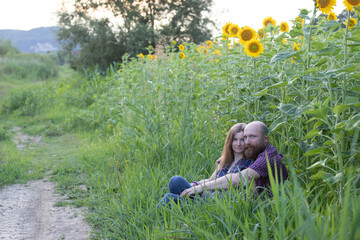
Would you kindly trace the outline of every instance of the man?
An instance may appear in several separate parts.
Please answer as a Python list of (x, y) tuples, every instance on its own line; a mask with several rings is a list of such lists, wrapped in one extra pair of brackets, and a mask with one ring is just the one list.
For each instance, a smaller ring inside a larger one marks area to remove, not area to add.
[(245, 158), (255, 160), (250, 166), (239, 173), (231, 173), (215, 180), (206, 182), (203, 184), (186, 189), (181, 193), (181, 197), (188, 196), (193, 196), (197, 193), (202, 194), (205, 188), (208, 191), (221, 190), (225, 190), (229, 188), (231, 183), (233, 187), (239, 186), (242, 181), (245, 186), (249, 182), (254, 181), (260, 195), (265, 189), (270, 189), (270, 182), (267, 162), (269, 162), (274, 179), (275, 177), (275, 165), (277, 170), (277, 174), (279, 182), (288, 179), (288, 173), (286, 167), (282, 162), (283, 156), (277, 152), (276, 148), (270, 144), (267, 135), (267, 127), (263, 122), (255, 121), (247, 125), (244, 130), (245, 152)]

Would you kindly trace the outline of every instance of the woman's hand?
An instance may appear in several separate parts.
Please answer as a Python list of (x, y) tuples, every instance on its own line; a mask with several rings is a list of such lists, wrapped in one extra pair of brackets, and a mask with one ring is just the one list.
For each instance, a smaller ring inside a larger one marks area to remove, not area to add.
[(197, 185), (199, 186), (192, 187), (184, 190), (180, 195), (182, 197), (188, 196), (190, 197), (195, 196), (196, 193), (201, 194), (203, 193), (203, 187), (201, 185)]

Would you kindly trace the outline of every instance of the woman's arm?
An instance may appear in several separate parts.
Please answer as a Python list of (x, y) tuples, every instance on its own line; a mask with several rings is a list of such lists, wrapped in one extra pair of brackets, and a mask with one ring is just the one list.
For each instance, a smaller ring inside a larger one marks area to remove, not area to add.
[(227, 190), (230, 186), (230, 182), (233, 187), (238, 186), (241, 180), (240, 179), (240, 175), (241, 177), (244, 185), (245, 185), (253, 179), (257, 179), (261, 176), (255, 171), (249, 168), (245, 169), (239, 173), (231, 173), (219, 178), (212, 181), (204, 182), (206, 183), (186, 189), (181, 193), (181, 197), (188, 196), (193, 196), (197, 193), (202, 194), (205, 188), (207, 191), (222, 190)]
[[(207, 183), (208, 182), (215, 180), (217, 172), (219, 171), (215, 170), (211, 176), (210, 178), (201, 180), (196, 183), (199, 185), (203, 185)], [(197, 186), (195, 183), (191, 183), (191, 185), (194, 186), (192, 187)]]

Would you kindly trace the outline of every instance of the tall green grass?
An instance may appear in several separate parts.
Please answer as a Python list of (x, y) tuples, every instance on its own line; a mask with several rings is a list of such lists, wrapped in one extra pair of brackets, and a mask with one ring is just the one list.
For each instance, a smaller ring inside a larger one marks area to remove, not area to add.
[[(99, 73), (96, 69), (87, 71), (82, 75), (69, 80), (11, 93), (2, 103), (2, 113), (12, 117), (24, 117), (33, 124), (40, 122), (56, 130), (80, 132), (83, 141), (77, 152), (62, 161), (54, 170), (54, 179), (59, 182), (60, 188), (78, 204), (83, 204), (89, 208), (88, 221), (94, 226), (94, 237), (100, 239), (343, 239), (359, 239), (360, 233), (356, 227), (360, 222), (359, 193), (359, 151), (357, 147), (359, 138), (359, 70), (358, 25), (350, 31), (354, 45), (344, 46), (343, 37), (347, 30), (332, 31), (340, 24), (321, 21), (310, 30), (310, 17), (305, 17), (307, 22), (302, 30), (294, 29), (288, 34), (280, 34), (278, 28), (268, 28), (268, 37), (264, 42), (266, 52), (260, 58), (254, 59), (244, 55), (242, 47), (234, 46), (229, 51), (226, 41), (217, 43), (205, 53), (192, 43), (185, 43), (186, 59), (181, 59), (173, 46), (169, 47), (154, 60), (137, 58), (109, 67), (106, 73)], [(274, 198), (253, 196), (249, 189), (230, 191), (223, 195), (199, 201), (185, 203), (182, 207), (163, 208), (160, 215), (152, 210), (167, 191), (168, 180), (175, 174), (180, 175), (191, 181), (208, 177), (213, 171), (215, 160), (220, 156), (226, 133), (235, 122), (248, 122), (260, 119), (269, 126), (271, 143), (284, 155), (284, 162), (290, 170), (290, 179), (282, 185), (273, 183)], [(291, 46), (280, 43), (284, 36), (289, 42), (304, 43), (303, 49), (295, 53)], [(26, 114), (27, 106), (37, 106), (32, 114)], [(344, 51), (348, 46), (347, 56), (344, 62)], [(214, 49), (221, 51), (221, 55), (214, 54)], [(87, 185), (86, 190), (81, 190), (80, 185)], [(294, 54), (298, 59), (291, 63)], [(300, 40), (303, 35), (308, 41)], [(24, 94), (31, 97), (21, 98)]]

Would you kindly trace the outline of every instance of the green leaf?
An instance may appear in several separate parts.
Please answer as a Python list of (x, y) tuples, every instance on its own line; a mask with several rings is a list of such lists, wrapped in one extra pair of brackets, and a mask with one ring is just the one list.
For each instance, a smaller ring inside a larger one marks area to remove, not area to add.
[(332, 55), (332, 53), (334, 49), (333, 47), (329, 47), (325, 48), (321, 50), (315, 51), (310, 53), (310, 55), (317, 56), (328, 56)]
[(347, 110), (349, 107), (348, 105), (341, 104), (336, 106), (335, 106), (332, 111), (334, 111), (332, 112), (338, 115), (343, 112)]
[(288, 85), (288, 81), (282, 81), (284, 82), (279, 82), (268, 87), (268, 89), (273, 88), (281, 88)]
[(255, 96), (262, 96), (267, 94), (267, 90), (269, 89), (266, 88), (264, 89), (263, 90), (258, 92), (253, 95)]
[(285, 51), (287, 52), (282, 52), (278, 53), (271, 59), (270, 63), (275, 63), (279, 61), (283, 61), (282, 60), (290, 58), (297, 54), (296, 52), (292, 51)]
[(329, 20), (331, 21), (327, 21), (323, 24), (323, 28), (331, 28), (338, 27), (342, 24), (334, 20)]
[(310, 169), (318, 167), (325, 166), (325, 164), (327, 160), (327, 159), (323, 160), (322, 160), (315, 163), (308, 167), (307, 169)]
[(319, 147), (321, 148), (316, 148), (309, 151), (304, 154), (304, 156), (307, 156), (320, 155), (324, 152), (324, 147)]
[(359, 127), (360, 123), (360, 113), (357, 114), (353, 116), (349, 119), (346, 122), (346, 130), (351, 130), (357, 127)]
[(290, 116), (295, 120), (296, 119), (304, 113), (309, 107), (308, 105), (304, 105), (298, 106), (291, 104), (283, 104), (281, 103), (279, 107), (279, 110)]
[(316, 129), (313, 129), (304, 136), (304, 140), (315, 137), (315, 136), (319, 136), (320, 135), (320, 131), (319, 130), (315, 128)]
[(304, 35), (302, 30), (297, 29), (293, 29), (292, 31), (291, 29), (289, 33), (292, 38), (294, 38), (298, 36), (303, 36)]
[(323, 57), (325, 58), (320, 59), (314, 66), (318, 67), (319, 66), (323, 65), (324, 64), (328, 61), (328, 58), (327, 58)]

